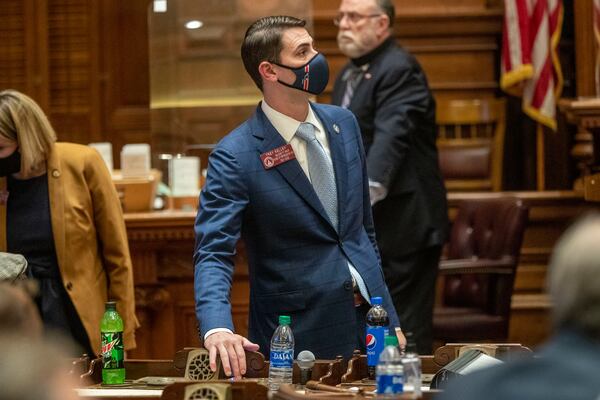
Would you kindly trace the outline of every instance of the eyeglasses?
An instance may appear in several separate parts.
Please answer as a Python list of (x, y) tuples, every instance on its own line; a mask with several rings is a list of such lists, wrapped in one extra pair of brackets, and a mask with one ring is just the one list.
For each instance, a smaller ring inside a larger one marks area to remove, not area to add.
[(377, 17), (382, 15), (381, 13), (377, 14), (364, 15), (359, 13), (353, 12), (340, 12), (335, 18), (334, 16), (333, 22), (335, 26), (339, 26), (344, 18), (345, 17), (347, 18), (350, 23), (351, 24), (355, 24), (359, 22), (361, 20), (366, 18), (370, 18)]

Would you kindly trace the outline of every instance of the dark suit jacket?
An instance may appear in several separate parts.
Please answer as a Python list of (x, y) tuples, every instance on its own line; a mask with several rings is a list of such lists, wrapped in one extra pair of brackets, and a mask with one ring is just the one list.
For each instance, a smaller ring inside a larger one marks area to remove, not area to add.
[[(396, 45), (391, 37), (370, 54), (355, 61), (360, 64), (368, 63), (369, 67), (356, 88), (349, 108), (356, 116), (360, 127), (367, 156), (367, 170), (370, 179), (387, 187), (389, 191), (385, 199), (375, 204), (373, 211), (379, 247), (384, 257), (400, 256), (444, 242), (448, 224), (447, 214), (446, 193), (439, 167), (436, 143), (435, 104), (424, 73), (414, 57)], [(353, 65), (351, 61), (341, 72), (335, 83), (332, 99), (333, 104), (341, 104), (346, 85), (342, 79), (347, 69)]]
[(259, 107), (251, 118), (224, 138), (210, 155), (206, 183), (200, 195), (200, 207), (195, 226), (197, 238), (194, 257), (196, 308), (202, 336), (210, 329), (221, 327), (233, 329), (229, 296), (233, 271), (233, 258), (237, 242), (241, 235), (245, 242), (249, 265), (250, 294), (249, 339), (259, 344), (263, 353), (268, 354), (270, 339), (277, 325), (279, 315), (290, 315), (297, 351), (309, 349), (319, 358), (332, 358), (339, 354), (349, 357), (356, 346), (358, 332), (365, 327), (357, 325), (348, 259), (362, 276), (372, 296), (382, 296), (392, 326), (398, 326), (398, 319), (385, 284), (375, 241), (367, 183), (364, 154), (356, 121), (350, 112), (335, 106), (312, 104), (313, 109), (327, 131), (337, 183), (339, 218), (339, 234), (332, 226), (311, 184), (295, 158), (268, 170), (263, 165), (259, 155), (286, 144)]
[(600, 369), (600, 342), (594, 342), (584, 335), (574, 331), (565, 331), (560, 333), (542, 348), (535, 358), (514, 362), (484, 370), (462, 377), (451, 383), (445, 392), (439, 399), (485, 400), (597, 400), (600, 396), (600, 380), (598, 376)]

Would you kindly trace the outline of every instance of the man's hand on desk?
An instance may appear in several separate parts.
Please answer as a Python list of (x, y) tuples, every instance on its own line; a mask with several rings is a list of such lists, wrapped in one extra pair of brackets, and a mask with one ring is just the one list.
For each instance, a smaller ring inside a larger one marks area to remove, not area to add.
[(210, 367), (212, 371), (216, 371), (216, 360), (217, 354), (220, 356), (224, 372), (228, 376), (233, 376), (240, 379), (246, 372), (246, 367), (245, 350), (250, 351), (258, 351), (259, 347), (257, 344), (251, 342), (243, 336), (228, 332), (215, 332), (207, 337), (204, 342), (204, 346), (209, 352)]
[(399, 346), (401, 350), (404, 350), (406, 347), (407, 342), (406, 338), (401, 329), (401, 328), (398, 327), (394, 329), (397, 337)]

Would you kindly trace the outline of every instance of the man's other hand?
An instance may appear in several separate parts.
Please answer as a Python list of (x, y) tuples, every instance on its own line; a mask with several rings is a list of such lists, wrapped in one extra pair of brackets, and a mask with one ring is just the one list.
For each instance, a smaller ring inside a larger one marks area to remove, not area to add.
[(216, 360), (217, 354), (220, 356), (223, 369), (226, 375), (236, 378), (241, 378), (246, 372), (246, 365), (245, 350), (250, 351), (257, 351), (260, 347), (256, 344), (251, 342), (243, 336), (228, 332), (215, 332), (207, 337), (204, 342), (204, 346), (209, 352), (210, 367), (212, 371), (216, 371)]
[(406, 347), (407, 342), (406, 338), (401, 329), (402, 328), (396, 327), (395, 330), (396, 335), (398, 340), (399, 346), (399, 348), (403, 351)]

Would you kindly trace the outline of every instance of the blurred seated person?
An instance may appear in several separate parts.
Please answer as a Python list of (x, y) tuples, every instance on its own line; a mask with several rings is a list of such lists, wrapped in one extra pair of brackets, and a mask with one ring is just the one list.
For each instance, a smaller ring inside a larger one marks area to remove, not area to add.
[(43, 111), (30, 97), (13, 90), (0, 91), (0, 251), (22, 254), (29, 263), (29, 276), (39, 282), (39, 294), (36, 300), (46, 331), (55, 331), (73, 339), (80, 347), (80, 353), (98, 354), (100, 350), (100, 322), (107, 299), (117, 300), (118, 310), (124, 321), (124, 349), (135, 348), (134, 330), (138, 326), (135, 314), (132, 269), (121, 206), (109, 172), (97, 151), (87, 146), (70, 143), (56, 143), (55, 133)]
[(477, 399), (496, 400), (504, 399), (551, 400), (593, 400), (600, 399), (600, 380), (598, 376), (600, 369), (600, 215), (596, 214), (583, 220), (568, 230), (562, 237), (555, 248), (549, 267), (548, 280), (549, 292), (554, 306), (552, 313), (556, 333), (537, 353), (536, 357), (487, 369), (464, 376), (451, 383), (439, 399), (473, 400)]
[(2, 351), (2, 361), (0, 365), (0, 400), (74, 400), (78, 398), (74, 390), (75, 382), (73, 378), (68, 375), (68, 361), (64, 355), (69, 352), (62, 342), (35, 340), (22, 336), (0, 335), (0, 347)]
[(0, 335), (16, 335), (33, 338), (38, 338), (42, 336), (43, 328), (41, 319), (37, 308), (30, 295), (21, 287), (4, 282), (0, 282)]

